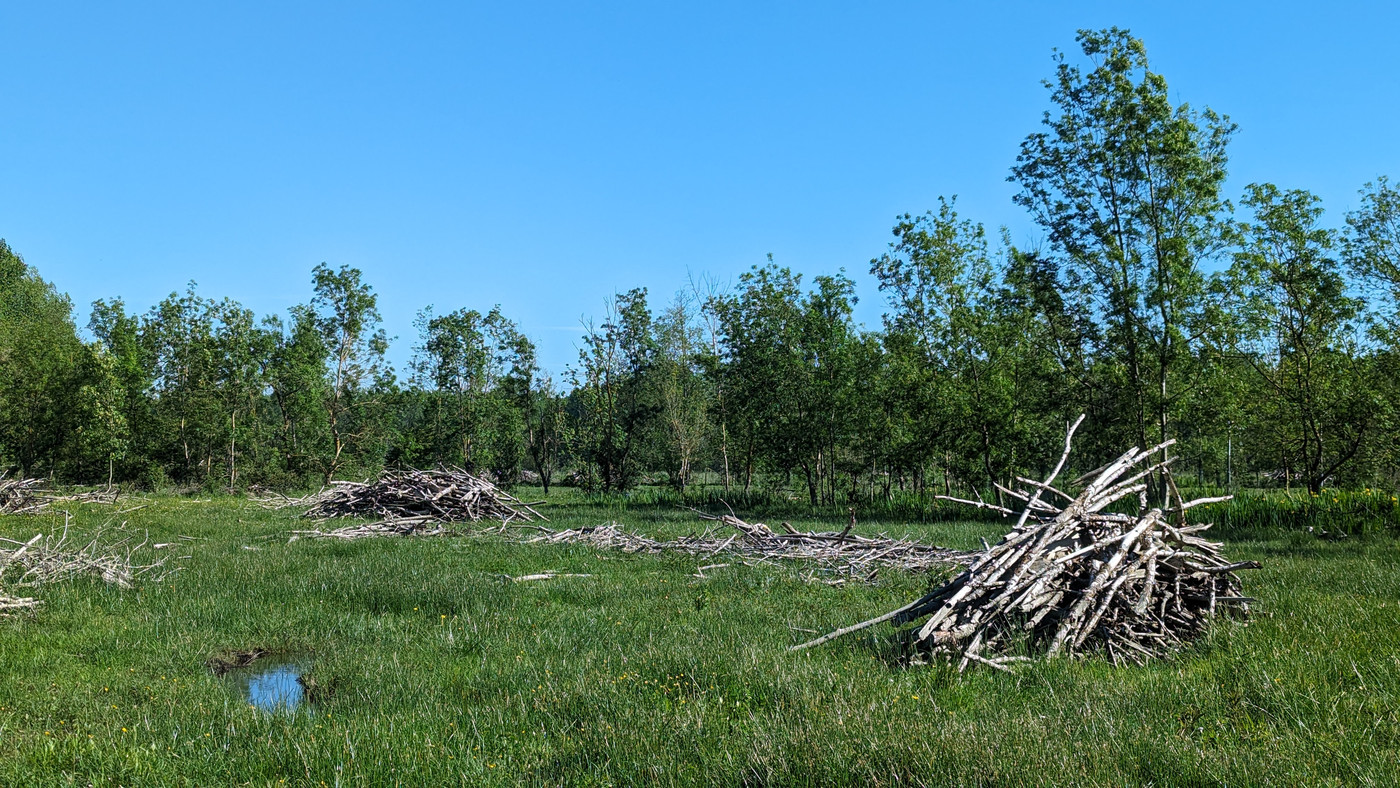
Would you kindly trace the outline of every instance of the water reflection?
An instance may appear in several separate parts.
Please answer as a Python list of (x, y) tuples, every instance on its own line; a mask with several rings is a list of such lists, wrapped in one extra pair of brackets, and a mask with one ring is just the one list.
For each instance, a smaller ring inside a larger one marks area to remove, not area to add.
[(229, 670), (225, 678), (236, 683), (247, 702), (267, 712), (296, 710), (306, 699), (306, 690), (302, 678), (306, 666), (294, 660), (273, 661), (268, 659), (261, 659), (248, 666)]

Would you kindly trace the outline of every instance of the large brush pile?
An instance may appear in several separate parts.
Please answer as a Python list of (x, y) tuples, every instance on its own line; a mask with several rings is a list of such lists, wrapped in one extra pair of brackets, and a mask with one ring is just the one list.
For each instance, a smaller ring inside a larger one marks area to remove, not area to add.
[[(1137, 467), (1172, 446), (1171, 442), (1146, 450), (1132, 449), (1108, 465), (1077, 480), (1088, 484), (1074, 497), (1051, 486), (1068, 458), (1074, 423), (1058, 466), (1045, 482), (1019, 479), (1029, 490), (1003, 490), (1025, 504), (1015, 528), (952, 581), (900, 609), (793, 648), (802, 649), (887, 620), (898, 626), (928, 617), (911, 637), (919, 651), (957, 661), (959, 671), (976, 662), (1005, 670), (1008, 663), (1029, 659), (1018, 651), (1051, 655), (1104, 652), (1115, 662), (1139, 662), (1170, 653), (1201, 634), (1216, 615), (1248, 616), (1248, 605), (1235, 570), (1260, 566), (1252, 561), (1229, 563), (1220, 553), (1221, 545), (1198, 536), (1210, 525), (1187, 525), (1184, 513), (1192, 507), (1227, 499), (1211, 498), (1184, 502), (1167, 472), (1170, 459)], [(1156, 473), (1170, 492), (1168, 506), (1148, 508), (1146, 483)], [(1135, 514), (1105, 511), (1116, 502), (1137, 497)], [(1048, 492), (1060, 505), (1042, 499)]]
[(306, 517), (321, 520), (336, 518), (379, 518), (388, 523), (400, 525), (409, 524), (420, 526), (432, 523), (474, 522), (482, 520), (494, 520), (503, 522), (544, 520), (537, 511), (485, 480), (457, 468), (440, 468), (435, 470), (386, 471), (372, 482), (333, 482), (331, 487), (316, 495)]

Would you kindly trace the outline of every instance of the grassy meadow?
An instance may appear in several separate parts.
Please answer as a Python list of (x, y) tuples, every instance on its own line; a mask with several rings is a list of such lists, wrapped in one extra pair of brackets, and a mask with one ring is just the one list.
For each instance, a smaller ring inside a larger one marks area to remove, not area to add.
[[(114, 519), (113, 507), (76, 507), (74, 539), (101, 528), (148, 531), (154, 541), (189, 541), (183, 568), (165, 581), (122, 590), (84, 579), (40, 588), (41, 609), (0, 621), (0, 785), (255, 785), (1385, 785), (1400, 780), (1400, 542), (1385, 529), (1332, 543), (1296, 531), (1230, 533), (1228, 555), (1265, 563), (1243, 577), (1259, 613), (1247, 627), (1225, 624), (1180, 657), (1145, 667), (1117, 668), (1096, 659), (1031, 664), (1013, 675), (903, 664), (887, 628), (878, 627), (797, 655), (786, 647), (908, 602), (936, 579), (887, 573), (875, 585), (834, 587), (806, 581), (795, 568), (733, 565), (696, 574), (697, 559), (600, 553), (585, 547), (512, 544), (490, 534), (434, 538), (288, 541), (295, 513), (263, 510), (241, 499), (165, 497)], [(252, 647), (306, 659), (314, 683), (313, 702), (290, 714), (256, 710), (205, 666), (210, 659)], [(694, 514), (664, 505), (607, 506), (567, 501), (547, 510), (556, 528), (616, 521), (645, 532), (676, 537), (698, 528)], [(1001, 535), (1005, 523), (863, 521), (856, 531), (902, 533), (967, 550)], [(23, 538), (61, 526), (62, 516), (0, 517), (0, 537)], [(548, 571), (590, 575), (523, 584), (505, 578)], [(800, 528), (839, 528), (845, 515), (791, 521)]]

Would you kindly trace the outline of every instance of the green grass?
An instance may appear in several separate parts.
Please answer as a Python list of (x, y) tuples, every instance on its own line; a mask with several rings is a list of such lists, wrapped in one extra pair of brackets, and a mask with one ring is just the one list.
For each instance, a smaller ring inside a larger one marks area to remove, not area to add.
[[(794, 656), (785, 647), (910, 601), (929, 579), (891, 574), (872, 587), (809, 585), (793, 569), (733, 566), (696, 578), (694, 558), (604, 555), (578, 546), (513, 545), (492, 537), (286, 542), (292, 516), (229, 499), (204, 503), (166, 497), (122, 518), (162, 542), (183, 534), (198, 539), (173, 579), (125, 591), (82, 580), (39, 589), (46, 604), (35, 614), (0, 620), (0, 785), (861, 785), (1317, 785), (1392, 784), (1400, 745), (1400, 542), (1377, 534), (1331, 544), (1295, 532), (1271, 540), (1231, 541), (1228, 554), (1266, 563), (1244, 579), (1262, 614), (1247, 627), (1223, 626), (1179, 659), (1119, 670), (1095, 659), (1034, 664), (1013, 675), (901, 666), (887, 629), (879, 628)], [(248, 707), (203, 666), (210, 657), (249, 646), (309, 655), (320, 699), (296, 714), (268, 714)], [(595, 507), (575, 504), (550, 510), (556, 527), (617, 520), (646, 532), (677, 535), (697, 527), (693, 515), (671, 508)], [(1000, 534), (1005, 523), (886, 524), (860, 524), (967, 549)], [(52, 517), (0, 517), (0, 535), (23, 538), (62, 522)], [(548, 570), (593, 576), (512, 585), (500, 577)], [(112, 517), (110, 507), (75, 511), (74, 528), (88, 533)], [(845, 517), (797, 522), (798, 527), (837, 527)]]

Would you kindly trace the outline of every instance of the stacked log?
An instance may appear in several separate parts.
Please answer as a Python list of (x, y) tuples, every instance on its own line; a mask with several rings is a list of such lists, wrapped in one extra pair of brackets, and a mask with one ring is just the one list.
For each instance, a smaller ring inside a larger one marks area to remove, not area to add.
[[(1024, 504), (1015, 528), (997, 544), (988, 548), (953, 580), (902, 608), (792, 648), (801, 650), (888, 620), (896, 626), (924, 621), (908, 634), (917, 652), (954, 661), (960, 671), (975, 663), (1002, 669), (1033, 654), (1047, 656), (1104, 653), (1114, 662), (1141, 662), (1173, 652), (1200, 635), (1217, 616), (1248, 617), (1250, 600), (1243, 595), (1236, 570), (1260, 567), (1255, 561), (1229, 562), (1221, 553), (1221, 544), (1201, 538), (1209, 524), (1187, 525), (1185, 511), (1229, 497), (1184, 501), (1168, 473), (1170, 441), (1146, 450), (1131, 449), (1108, 465), (1077, 480), (1088, 484), (1075, 496), (1051, 486), (1068, 459), (1072, 436), (1083, 417), (1070, 428), (1059, 464), (1043, 483), (1021, 478), (1024, 489), (1003, 491)], [(1152, 508), (1147, 505), (1147, 481), (1156, 475), (1167, 489), (1167, 503)], [(1136, 499), (1136, 513), (1107, 511), (1114, 503)], [(989, 508), (1001, 508), (978, 502), (966, 502)]]

